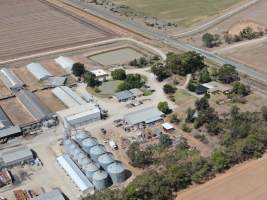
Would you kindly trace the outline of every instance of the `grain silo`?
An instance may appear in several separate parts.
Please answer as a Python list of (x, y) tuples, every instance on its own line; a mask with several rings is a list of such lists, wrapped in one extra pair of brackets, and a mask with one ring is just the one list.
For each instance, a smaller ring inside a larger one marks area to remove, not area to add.
[(70, 147), (72, 143), (73, 142), (69, 139), (65, 140), (64, 140), (63, 144), (64, 150), (64, 152), (69, 154), (70, 152)]
[(99, 165), (93, 162), (92, 162), (83, 169), (85, 170), (83, 170), (85, 174), (88, 179), (92, 180), (92, 175), (93, 177), (94, 172), (98, 171), (100, 167)]
[(87, 138), (83, 140), (81, 144), (82, 148), (85, 152), (89, 154), (90, 153), (90, 149), (94, 146), (98, 144), (97, 140), (94, 138)]
[(102, 145), (99, 144), (91, 148), (89, 154), (90, 152), (91, 159), (95, 161), (95, 162), (99, 161), (97, 160), (99, 156), (105, 153), (106, 153), (105, 147)]
[(78, 161), (79, 157), (79, 154), (82, 153), (81, 149), (77, 148), (73, 151), (73, 152), (72, 156), (73, 154), (73, 159), (76, 161)]
[(81, 145), (81, 142), (85, 139), (89, 137), (90, 137), (90, 136), (89, 132), (81, 130), (78, 130), (76, 135), (74, 136), (74, 140), (79, 144)]
[(98, 162), (103, 169), (106, 170), (108, 165), (109, 165), (114, 162), (114, 158), (112, 154), (107, 152), (108, 153), (102, 154), (102, 155), (98, 157)]
[(117, 161), (111, 164), (107, 167), (107, 171), (111, 178), (113, 183), (119, 183), (123, 182), (126, 178), (126, 172), (124, 166), (119, 162)]
[(85, 169), (87, 165), (88, 165), (93, 162), (91, 161), (93, 160), (91, 160), (87, 157), (83, 159), (80, 164), (82, 169)]
[(87, 156), (86, 153), (82, 152), (78, 155), (78, 163), (81, 167), (82, 165), (83, 158), (84, 160)]
[(108, 187), (109, 182), (108, 179), (108, 175), (105, 171), (101, 170), (98, 171), (97, 171), (93, 174), (92, 178), (92, 182), (94, 185), (96, 189), (102, 189)]

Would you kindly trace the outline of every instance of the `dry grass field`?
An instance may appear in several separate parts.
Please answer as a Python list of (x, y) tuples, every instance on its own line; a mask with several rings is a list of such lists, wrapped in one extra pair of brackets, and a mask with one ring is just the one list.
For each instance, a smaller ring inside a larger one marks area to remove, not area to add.
[(249, 161), (248, 162), (235, 167), (224, 174), (219, 176), (212, 180), (202, 185), (191, 188), (178, 194), (177, 200), (225, 200), (266, 200), (267, 192), (267, 154), (262, 158), (257, 160)]
[(33, 53), (37, 53), (49, 50), (62, 48), (80, 44), (92, 42), (110, 38), (113, 34), (88, 22), (83, 21), (73, 16), (67, 14), (62, 11), (43, 3), (38, 0), (0, 0), (0, 47), (1, 45), (0, 54), (0, 60), (4, 60)]
[(242, 0), (200, 0), (158, 0), (114, 0), (116, 3), (129, 6), (137, 11), (144, 13), (146, 15), (159, 17), (159, 18), (176, 22), (180, 26), (189, 26), (202, 20), (204, 20), (211, 16), (218, 14), (232, 6), (242, 1)]

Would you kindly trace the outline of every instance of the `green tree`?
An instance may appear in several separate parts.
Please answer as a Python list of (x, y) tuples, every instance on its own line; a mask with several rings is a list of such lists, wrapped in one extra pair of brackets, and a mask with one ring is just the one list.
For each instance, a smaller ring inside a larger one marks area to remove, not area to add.
[(187, 123), (191, 123), (194, 122), (194, 115), (196, 111), (191, 108), (188, 108), (187, 110), (187, 114), (186, 121)]
[(140, 74), (128, 74), (126, 77), (126, 78), (123, 83), (121, 83), (118, 87), (118, 89), (119, 91), (128, 90), (135, 88), (139, 88), (143, 86), (144, 84), (145, 83)]
[(236, 70), (234, 66), (230, 65), (223, 65), (223, 66), (219, 68), (218, 75), (218, 79), (222, 82), (226, 84), (232, 83), (233, 82), (239, 80), (239, 76), (237, 71)]
[(267, 107), (265, 106), (264, 105), (261, 109), (262, 115), (263, 120), (264, 118), (264, 121), (267, 121)]
[(202, 69), (199, 75), (199, 82), (203, 84), (203, 83), (207, 83), (211, 81), (211, 78), (209, 72), (207, 68), (203, 68), (205, 69)]
[(131, 164), (136, 167), (144, 167), (151, 164), (153, 160), (152, 159), (152, 155), (151, 151), (147, 150), (141, 150), (140, 148), (140, 144), (136, 142), (133, 142), (129, 147), (127, 151), (127, 154), (130, 160), (131, 160)]
[(115, 70), (111, 72), (111, 75), (114, 80), (125, 80), (127, 76), (126, 75), (126, 74), (125, 70), (121, 69), (115, 69)]
[(86, 73), (85, 71), (84, 78), (84, 79), (88, 86), (93, 87), (97, 86), (98, 84), (99, 86), (99, 81), (97, 80), (96, 75), (91, 72), (87, 71)]
[(76, 77), (80, 77), (85, 73), (85, 69), (84, 64), (80, 63), (74, 63), (72, 67), (72, 72)]
[(176, 92), (177, 88), (174, 86), (170, 84), (165, 84), (163, 87), (163, 91), (167, 94), (172, 94)]
[(172, 111), (169, 107), (167, 102), (165, 101), (163, 102), (159, 102), (158, 107), (159, 110), (165, 114), (170, 114)]
[(240, 96), (246, 96), (250, 94), (250, 88), (242, 83), (240, 82), (235, 82), (233, 85), (232, 93)]
[(196, 85), (191, 79), (188, 84), (187, 89), (192, 92), (195, 92), (196, 86)]
[(206, 110), (210, 107), (209, 104), (208, 99), (204, 97), (201, 98), (196, 100), (195, 104), (196, 108), (196, 110), (201, 111)]
[(161, 134), (159, 141), (159, 145), (164, 148), (166, 148), (172, 145), (172, 140), (169, 136), (165, 134)]
[(217, 150), (213, 152), (211, 156), (211, 160), (213, 167), (213, 168), (215, 171), (216, 172), (221, 172), (229, 168), (230, 166), (230, 160), (226, 154), (219, 150)]
[(156, 64), (151, 67), (151, 71), (157, 78), (157, 80), (161, 82), (162, 81), (171, 76), (171, 74), (170, 70), (161, 64), (158, 63)]
[(113, 190), (109, 189), (104, 189), (102, 190), (96, 190), (94, 194), (87, 197), (83, 198), (83, 200), (123, 200), (121, 194), (122, 193), (118, 190), (117, 189)]
[(211, 48), (218, 45), (220, 41), (220, 36), (216, 34), (214, 35), (210, 33), (206, 33), (202, 36), (202, 40), (205, 46), (209, 48)]

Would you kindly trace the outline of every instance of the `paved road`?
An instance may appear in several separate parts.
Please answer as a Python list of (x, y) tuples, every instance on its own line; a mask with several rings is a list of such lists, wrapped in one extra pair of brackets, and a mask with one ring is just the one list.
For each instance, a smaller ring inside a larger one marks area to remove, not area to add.
[(242, 11), (246, 9), (260, 1), (262, 0), (252, 0), (234, 9), (232, 9), (228, 12), (224, 13), (224, 14), (217, 17), (205, 23), (193, 28), (191, 30), (180, 33), (173, 35), (174, 36), (177, 38), (185, 37), (193, 35), (206, 30), (225, 20)]
[(177, 39), (161, 32), (156, 32), (133, 21), (128, 20), (115, 15), (114, 14), (99, 6), (97, 6), (76, 0), (65, 0), (65, 2), (73, 3), (83, 9), (94, 15), (112, 22), (117, 24), (123, 27), (136, 32), (144, 36), (164, 43), (174, 48), (179, 50), (190, 51), (195, 51), (201, 54), (214, 63), (219, 65), (228, 64), (235, 66), (238, 71), (251, 77), (259, 81), (267, 83), (267, 74), (256, 70), (250, 67), (240, 63), (221, 57), (217, 55), (191, 45)]

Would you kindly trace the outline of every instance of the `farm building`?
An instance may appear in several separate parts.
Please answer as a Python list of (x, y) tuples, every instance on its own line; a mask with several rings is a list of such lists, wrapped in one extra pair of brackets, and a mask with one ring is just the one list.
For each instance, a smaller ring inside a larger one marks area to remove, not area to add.
[(67, 72), (70, 73), (72, 69), (72, 67), (75, 62), (71, 59), (67, 57), (61, 56), (59, 56), (59, 57), (55, 59), (55, 62), (63, 69)]
[(2, 150), (0, 152), (0, 168), (9, 167), (16, 165), (33, 161), (34, 159), (32, 151), (28, 148), (24, 146), (22, 146), (22, 147), (10, 149)]
[(145, 109), (144, 109), (133, 112), (128, 114), (124, 116), (124, 119), (127, 124), (128, 125), (132, 127), (140, 124), (148, 124), (156, 122), (162, 120), (162, 117), (165, 115), (155, 107), (150, 107)]
[(208, 92), (211, 93), (221, 92), (226, 94), (230, 92), (232, 88), (230, 85), (223, 84), (215, 81), (211, 81), (213, 82), (206, 83), (201, 85), (203, 86), (207, 88), (208, 88)]
[(136, 88), (128, 90), (136, 97), (140, 97), (144, 94), (143, 93), (140, 89)]
[(70, 88), (66, 86), (62, 86), (53, 89), (52, 92), (59, 100), (63, 102), (63, 104), (69, 108), (77, 106), (86, 104), (87, 102), (84, 100), (76, 93)]
[(1, 107), (0, 108), (0, 139), (6, 137), (7, 137), (21, 133), (21, 129), (18, 127), (13, 125), (12, 123)]
[(118, 92), (114, 94), (114, 96), (119, 102), (123, 102), (134, 99), (135, 97), (130, 91), (126, 90), (124, 91)]
[(37, 63), (30, 63), (32, 64), (28, 64), (26, 67), (36, 79), (41, 80), (45, 80), (52, 76), (41, 64)]
[(94, 187), (92, 183), (89, 180), (82, 172), (79, 168), (71, 159), (68, 155), (65, 155), (58, 157), (57, 160), (60, 165), (65, 171), (75, 184), (79, 189), (81, 191), (84, 193), (92, 192), (94, 191)]
[(101, 69), (98, 69), (90, 71), (94, 74), (95, 74), (96, 78), (100, 81), (105, 81), (107, 79), (108, 75), (108, 74), (105, 70)]
[(70, 108), (65, 110), (59, 111), (57, 113), (58, 117), (61, 122), (71, 126), (76, 127), (82, 126), (87, 124), (90, 123), (97, 121), (101, 119), (101, 112), (99, 108), (93, 104), (89, 103), (86, 104)]
[(41, 121), (47, 119), (50, 115), (51, 113), (47, 107), (41, 103), (37, 96), (35, 96), (32, 92), (28, 90), (23, 89), (16, 93), (16, 96), (18, 99), (30, 113), (37, 121)]
[(24, 85), (24, 84), (16, 75), (11, 69), (4, 68), (0, 70), (0, 79), (2, 80), (6, 87), (10, 89), (11, 90), (17, 90), (21, 89)]
[(36, 197), (31, 198), (31, 200), (65, 200), (64, 196), (62, 194), (58, 189), (55, 189), (49, 192), (47, 192)]
[(171, 132), (175, 130), (174, 126), (169, 123), (163, 123), (162, 126), (165, 132)]
[(207, 93), (208, 89), (208, 88), (202, 85), (198, 85), (197, 87), (196, 85), (195, 92), (196, 94), (201, 95)]

